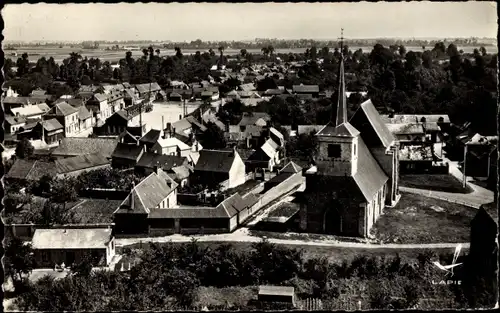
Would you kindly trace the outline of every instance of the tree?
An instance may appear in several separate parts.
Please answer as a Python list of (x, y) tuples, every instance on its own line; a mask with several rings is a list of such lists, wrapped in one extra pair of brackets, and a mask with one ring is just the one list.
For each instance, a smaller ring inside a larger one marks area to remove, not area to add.
[(459, 55), (459, 52), (457, 46), (455, 44), (451, 43), (448, 47), (446, 52), (449, 57), (451, 57)]
[(16, 146), (15, 153), (16, 157), (20, 158), (21, 159), (26, 159), (32, 156), (34, 152), (34, 148), (30, 141), (27, 138), (23, 138)]
[(406, 54), (406, 49), (404, 45), (400, 45), (399, 48), (399, 53), (401, 57), (404, 57)]
[(205, 149), (222, 149), (226, 148), (227, 143), (225, 138), (224, 133), (218, 126), (211, 122), (206, 124), (207, 129), (202, 135), (201, 140), (202, 144)]
[(34, 267), (33, 251), (30, 244), (26, 244), (20, 239), (16, 237), (8, 237), (8, 242), (6, 237), (4, 256), (4, 267), (6, 275), (11, 277), (14, 284), (23, 282), (27, 275), (31, 273)]
[(487, 55), (487, 52), (485, 47), (483, 46), (481, 46), (480, 49), (482, 55), (485, 56)]
[(80, 260), (80, 261), (71, 267), (71, 269), (72, 273), (76, 276), (87, 277), (89, 277), (92, 272), (92, 267), (93, 269), (92, 263), (92, 259), (91, 255), (87, 254)]

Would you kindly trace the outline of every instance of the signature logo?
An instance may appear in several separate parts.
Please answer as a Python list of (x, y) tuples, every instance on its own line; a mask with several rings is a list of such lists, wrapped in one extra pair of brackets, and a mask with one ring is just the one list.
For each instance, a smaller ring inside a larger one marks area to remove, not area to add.
[(441, 270), (446, 272), (445, 277), (451, 276), (450, 277), (454, 276), (453, 270), (454, 268), (463, 264), (464, 263), (456, 263), (457, 260), (459, 255), (462, 248), (462, 245), (459, 244), (456, 248), (454, 254), (453, 259), (451, 264), (447, 265), (443, 265), (438, 261), (433, 262), (434, 265)]

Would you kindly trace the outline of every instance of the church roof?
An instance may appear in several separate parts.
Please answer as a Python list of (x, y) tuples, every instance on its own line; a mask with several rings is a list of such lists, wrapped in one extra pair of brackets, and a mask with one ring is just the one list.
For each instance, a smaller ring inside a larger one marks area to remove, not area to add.
[(343, 123), (336, 127), (334, 127), (332, 122), (330, 122), (322, 128), (316, 135), (319, 136), (332, 136), (351, 137), (355, 137), (359, 135), (360, 133), (357, 129), (352, 126), (349, 122)]
[(354, 123), (356, 115), (363, 114), (369, 122), (371, 126), (377, 135), (377, 136), (385, 148), (387, 148), (393, 144), (395, 140), (395, 138), (389, 130), (371, 101), (372, 100), (368, 100), (363, 102), (358, 109), (354, 115), (351, 119)]

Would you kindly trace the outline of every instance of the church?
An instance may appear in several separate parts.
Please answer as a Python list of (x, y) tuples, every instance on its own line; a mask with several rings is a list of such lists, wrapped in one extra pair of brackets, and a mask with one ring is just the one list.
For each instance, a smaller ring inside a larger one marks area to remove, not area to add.
[(371, 229), (385, 208), (396, 205), (400, 197), (398, 190), (399, 164), (398, 143), (381, 119), (379, 114), (370, 100), (363, 102), (349, 121), (347, 117), (347, 100), (345, 86), (343, 57), (341, 57), (339, 68), (339, 92), (336, 115), (332, 114), (332, 120), (317, 133), (318, 147), (314, 165), (305, 171), (306, 185), (300, 212), (300, 229), (307, 232), (332, 234), (344, 236), (368, 237)]

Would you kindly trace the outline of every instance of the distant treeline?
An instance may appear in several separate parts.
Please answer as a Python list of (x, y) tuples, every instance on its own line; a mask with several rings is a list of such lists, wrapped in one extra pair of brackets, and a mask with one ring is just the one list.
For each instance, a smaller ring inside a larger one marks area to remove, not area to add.
[[(123, 41), (87, 41), (79, 43), (72, 43), (71, 46), (87, 46), (91, 43), (97, 47), (100, 45), (132, 44), (137, 45), (147, 45), (154, 44), (155, 46), (160, 45), (164, 48), (170, 48), (179, 47), (183, 49), (207, 49), (215, 47), (220, 47), (238, 49), (255, 49), (270, 45), (278, 49), (306, 48), (316, 46), (339, 47), (339, 40), (322, 40), (302, 39), (292, 40), (270, 39), (256, 39), (252, 41), (203, 41), (199, 39), (197, 40), (188, 42), (154, 41), (137, 40)], [(439, 40), (407, 39), (345, 39), (344, 43), (351, 46), (363, 47), (364, 46), (372, 46), (378, 43), (385, 46), (395, 45), (416, 46), (433, 46), (439, 42), (443, 42), (447, 45), (452, 43), (459, 46), (494, 45), (495, 39), (480, 38), (472, 37), (470, 38), (451, 38)], [(66, 43), (19, 43), (10, 43), (6, 45), (6, 49), (18, 47), (57, 47), (69, 45)]]

